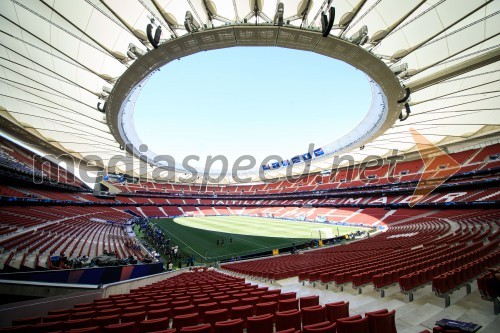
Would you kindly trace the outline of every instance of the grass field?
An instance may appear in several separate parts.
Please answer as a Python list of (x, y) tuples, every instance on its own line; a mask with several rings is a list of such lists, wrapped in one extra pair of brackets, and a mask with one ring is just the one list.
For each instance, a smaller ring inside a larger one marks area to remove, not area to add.
[[(159, 226), (171, 240), (172, 245), (179, 245), (179, 250), (183, 256), (194, 254), (198, 262), (213, 261), (276, 249), (304, 243), (311, 240), (319, 238), (318, 229), (330, 228), (332, 236), (344, 235), (360, 229), (356, 227), (337, 226), (325, 224), (243, 216), (209, 216), (205, 217), (191, 217), (171, 219), (151, 219), (151, 221)], [(216, 244), (219, 239), (219, 245)], [(224, 239), (224, 245), (221, 244)]]

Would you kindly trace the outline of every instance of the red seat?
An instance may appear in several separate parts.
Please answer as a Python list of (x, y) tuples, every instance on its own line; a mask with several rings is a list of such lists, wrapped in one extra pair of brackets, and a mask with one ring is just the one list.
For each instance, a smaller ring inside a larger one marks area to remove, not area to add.
[(100, 333), (100, 328), (97, 326), (92, 326), (94, 327), (82, 328), (77, 329), (73, 329), (69, 331), (67, 332), (69, 333)]
[(256, 304), (255, 311), (256, 315), (271, 314), (274, 316), (275, 312), (278, 311), (278, 303), (275, 301), (271, 301), (273, 302), (258, 303)]
[(169, 318), (170, 310), (168, 307), (167, 309), (165, 309), (151, 310), (147, 312), (147, 318), (150, 319), (165, 318)]
[(95, 324), (102, 327), (103, 326), (105, 326), (119, 323), (120, 317), (119, 315), (110, 315), (108, 316), (103, 316), (95, 317), (94, 320)]
[(173, 321), (172, 328), (179, 330), (183, 327), (188, 326), (193, 326), (197, 324), (198, 324), (198, 313), (192, 313), (188, 314), (184, 314), (173, 317)]
[(301, 330), (301, 311), (296, 309), (292, 310), (284, 311), (279, 311), (275, 313), (276, 319), (276, 331), (283, 330), (290, 328), (293, 328), (297, 330)]
[(244, 321), (241, 319), (234, 319), (226, 321), (220, 322), (215, 323), (214, 330), (215, 333), (243, 333)]
[(11, 333), (32, 333), (32, 331), (30, 329), (30, 325), (20, 325), (16, 326), (12, 326), (4, 327), (0, 328), (0, 332)]
[(57, 322), (38, 323), (30, 326), (30, 331), (39, 333), (49, 332), (53, 332), (62, 330), (62, 321), (55, 321)]
[(303, 326), (303, 328), (302, 332), (305, 333), (335, 333), (337, 332), (336, 328), (337, 324), (335, 323), (331, 323), (328, 321), (324, 321), (324, 322), (308, 325)]
[(42, 317), (40, 316), (35, 316), (33, 317), (27, 317), (23, 318), (15, 319), (12, 320), (12, 326), (31, 325), (38, 324), (36, 323), (41, 323), (42, 319)]
[(218, 303), (222, 303), (220, 302), (231, 299), (229, 295), (219, 295), (221, 296), (216, 296), (212, 298), (212, 299)]
[(192, 304), (196, 306), (198, 306), (200, 304), (206, 303), (210, 303), (211, 301), (212, 300), (208, 297), (201, 297), (197, 296), (199, 297), (194, 298), (191, 303)]
[(342, 318), (337, 321), (337, 333), (369, 333), (368, 317), (360, 318), (362, 317), (358, 315), (356, 316), (346, 318)]
[(121, 314), (121, 311), (123, 311), (119, 308), (110, 308), (112, 309), (108, 309), (102, 310), (97, 312), (97, 316), (106, 316), (110, 315)]
[(188, 314), (197, 312), (194, 305), (186, 305), (188, 306), (183, 306), (175, 307), (171, 309), (172, 315), (174, 317), (180, 315)]
[(240, 306), (231, 308), (231, 319), (242, 319), (245, 323), (247, 319), (247, 318), (252, 316), (254, 311), (254, 307), (251, 305), (243, 305), (245, 306)]
[(237, 299), (228, 299), (230, 300), (225, 300), (220, 302), (220, 307), (223, 308), (232, 309), (230, 308), (235, 307), (241, 305), (239, 300)]
[(243, 306), (246, 305), (250, 305), (255, 306), (259, 301), (259, 297), (245, 297), (247, 298), (243, 298), (240, 300), (240, 304)]
[(385, 309), (385, 313), (380, 313), (372, 312), (366, 313), (368, 320), (369, 329), (370, 333), (397, 333), (396, 329), (395, 320), (395, 309), (389, 312)]
[(205, 312), (214, 310), (218, 309), (218, 306), (216, 302), (210, 302), (208, 303), (204, 303), (198, 304), (197, 309), (197, 310), (200, 315), (199, 320), (200, 322), (204, 322), (204, 320)]
[(305, 307), (301, 309), (302, 319), (302, 324), (304, 325), (308, 325), (320, 323), (326, 321), (326, 307), (319, 305), (314, 305), (316, 306)]
[[(267, 314), (259, 315), (247, 318), (247, 333), (273, 333), (274, 312), (273, 314)], [(277, 302), (272, 302), (275, 303)]]
[(72, 329), (81, 328), (91, 327), (95, 325), (93, 319), (89, 318), (86, 318), (82, 319), (68, 320), (63, 322), (63, 329), (64, 331), (68, 331)]
[(148, 311), (153, 310), (165, 309), (170, 308), (169, 305), (169, 303), (165, 302), (161, 302), (163, 303), (153, 303), (148, 305), (147, 308)]
[(329, 303), (325, 304), (327, 315), (327, 319), (331, 322), (336, 322), (338, 319), (343, 318), (349, 317), (349, 302), (346, 302), (343, 301), (339, 302)]
[(138, 327), (140, 333), (152, 332), (156, 331), (165, 330), (169, 328), (169, 318), (167, 317), (165, 318), (159, 318), (144, 320), (140, 322)]
[(187, 306), (191, 304), (189, 300), (175, 300), (177, 301), (172, 301), (170, 305), (172, 307), (170, 308), (181, 307)]
[(218, 310), (214, 310), (206, 311), (205, 314), (204, 319), (205, 323), (209, 323), (213, 325), (217, 322), (221, 321), (225, 321), (228, 320), (229, 316), (229, 310), (227, 309), (216, 309)]
[(310, 296), (302, 297), (299, 299), (300, 303), (300, 309), (304, 308), (305, 307), (309, 307), (317, 305), (319, 305), (319, 296), (317, 295), (314, 295)]
[(277, 333), (301, 333), (301, 330), (297, 330), (293, 328), (291, 328), (287, 329), (278, 331), (275, 332)]
[(70, 318), (72, 319), (70, 320), (77, 319), (82, 319), (93, 318), (97, 316), (96, 314), (97, 314), (95, 310), (90, 310), (92, 311), (74, 312), (72, 313)]
[(71, 309), (60, 309), (56, 310), (52, 310), (48, 311), (48, 316), (62, 314), (66, 313), (70, 313), (71, 314), (73, 310)]
[(136, 305), (134, 306), (130, 306), (123, 308), (122, 313), (132, 313), (144, 311), (146, 310), (146, 307), (143, 305)]
[(104, 309), (110, 309), (114, 308), (114, 305), (112, 304), (104, 304), (102, 305), (95, 305), (94, 308), (96, 311), (106, 310)]
[(113, 324), (104, 326), (103, 330), (103, 333), (127, 333), (134, 332), (135, 330), (135, 322), (125, 322), (127, 323)]
[[(212, 329), (212, 326), (209, 324), (200, 324), (202, 325), (190, 326), (189, 326), (181, 328), (179, 332), (183, 333), (184, 332), (189, 333), (187, 332), (192, 332), (192, 333), (196, 332), (197, 333), (210, 333)], [(154, 332), (157, 333), (159, 332)]]
[(143, 305), (147, 308), (149, 308), (149, 305), (153, 304), (156, 302), (153, 300), (146, 300), (144, 301), (136, 302), (137, 305)]
[(94, 307), (94, 303), (90, 302), (88, 303), (83, 303), (75, 304), (74, 307), (75, 311), (78, 307), (79, 308)]
[(128, 313), (122, 314), (121, 317), (121, 321), (122, 323), (129, 322), (133, 322), (137, 324), (142, 321), (146, 319), (146, 312), (144, 311), (139, 311), (141, 312)]
[(269, 294), (262, 296), (260, 302), (264, 303), (265, 302), (277, 301), (276, 302), (279, 300), (279, 294)]
[(280, 312), (285, 311), (299, 309), (299, 300), (297, 299), (293, 299), (289, 298), (291, 299), (279, 300), (278, 303), (278, 308)]
[[(124, 301), (126, 302), (120, 302), (115, 304), (115, 308), (116, 307), (123, 309), (135, 306), (135, 303), (131, 302), (128, 300)], [(129, 311), (128, 309), (127, 311)]]
[[(267, 293), (269, 295), (273, 294), (280, 295), (281, 293), (281, 289), (273, 289), (269, 290), (268, 288)], [(295, 296), (294, 297), (295, 299)]]
[(92, 302), (96, 305), (111, 304), (115, 303), (114, 302), (114, 300), (109, 298), (105, 298), (101, 299), (96, 299)]
[(92, 306), (90, 307), (85, 307), (75, 308), (72, 312), (72, 313), (79, 312), (91, 311), (95, 311), (94, 307)]
[(296, 297), (296, 292), (286, 292), (288, 293), (283, 293), (279, 294), (279, 300), (291, 299), (295, 299)]

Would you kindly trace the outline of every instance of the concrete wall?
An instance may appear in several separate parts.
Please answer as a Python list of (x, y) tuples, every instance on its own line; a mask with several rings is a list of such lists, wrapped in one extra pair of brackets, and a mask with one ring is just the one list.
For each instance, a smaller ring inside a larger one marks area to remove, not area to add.
[(0, 327), (10, 326), (13, 319), (37, 316), (46, 316), (48, 311), (68, 308), (72, 308), (75, 304), (92, 302), (95, 299), (104, 298), (114, 294), (125, 294), (130, 292), (130, 290), (151, 284), (177, 275), (188, 270), (186, 267), (185, 269), (162, 273), (146, 277), (104, 285), (99, 288), (98, 286), (90, 286), (62, 284), (22, 282), (12, 283), (14, 281), (0, 280), (0, 294), (32, 296), (37, 297), (41, 297), (40, 299), (7, 304), (0, 306)]

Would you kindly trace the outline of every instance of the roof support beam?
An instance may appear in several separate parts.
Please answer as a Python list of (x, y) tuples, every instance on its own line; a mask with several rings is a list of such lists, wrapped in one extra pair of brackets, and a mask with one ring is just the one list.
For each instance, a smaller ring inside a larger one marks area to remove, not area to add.
[(414, 92), (420, 90), (435, 84), (477, 69), (495, 62), (500, 61), (500, 49), (496, 49), (474, 58), (451, 67), (447, 68), (416, 81), (405, 84)]
[(52, 7), (43, 0), (40, 0), (43, 4), (76, 29), (81, 33), (91, 40), (101, 48), (109, 55), (114, 59), (122, 63), (127, 59), (122, 57), (121, 57), (110, 49), (98, 41), (71, 21), (66, 17), (63, 15), (53, 7)]

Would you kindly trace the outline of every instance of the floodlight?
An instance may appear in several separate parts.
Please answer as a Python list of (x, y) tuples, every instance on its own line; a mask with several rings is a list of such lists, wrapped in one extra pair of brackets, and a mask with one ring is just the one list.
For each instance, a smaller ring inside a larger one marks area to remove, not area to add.
[(134, 59), (138, 58), (145, 54), (145, 52), (132, 43), (130, 43), (128, 47), (128, 50), (127, 55), (130, 57), (128, 58)]
[(194, 18), (191, 12), (189, 11), (187, 11), (185, 17), (184, 25), (187, 31), (191, 33), (199, 31), (200, 25)]
[(108, 93), (106, 94), (111, 94), (112, 90), (112, 89), (107, 86), (103, 86), (102, 88), (103, 92)]
[(284, 23), (284, 5), (281, 1), (279, 4), (278, 2), (276, 13), (274, 19), (274, 24), (280, 26), (282, 26)]
[(362, 45), (366, 43), (368, 39), (368, 29), (366, 25), (362, 26), (360, 30), (359, 30), (349, 38), (349, 41), (357, 45)]
[(396, 75), (398, 75), (402, 73), (407, 71), (408, 67), (408, 64), (406, 63), (402, 63), (402, 64), (395, 66), (391, 68), (392, 72)]

